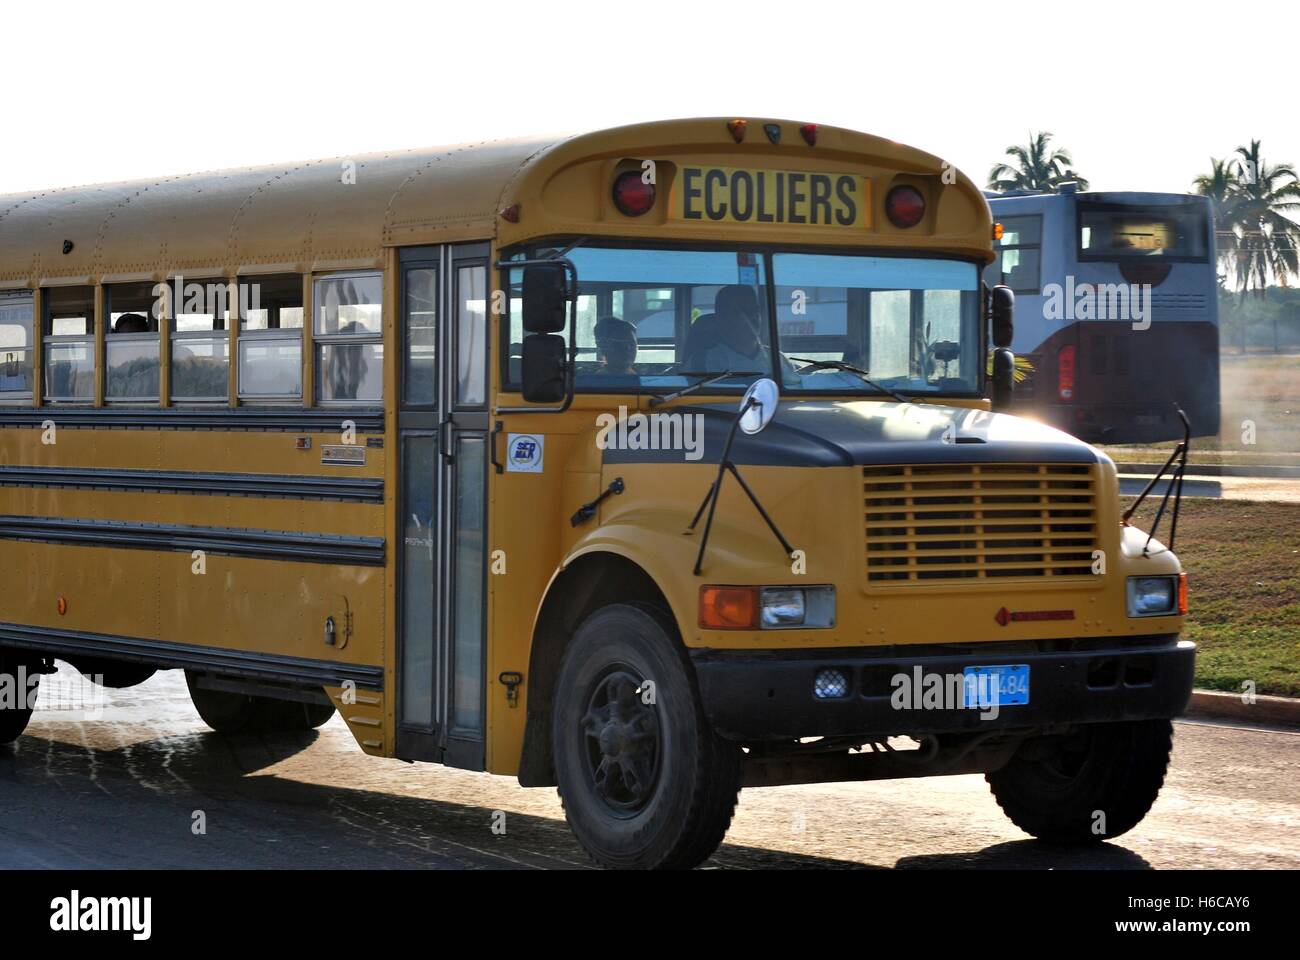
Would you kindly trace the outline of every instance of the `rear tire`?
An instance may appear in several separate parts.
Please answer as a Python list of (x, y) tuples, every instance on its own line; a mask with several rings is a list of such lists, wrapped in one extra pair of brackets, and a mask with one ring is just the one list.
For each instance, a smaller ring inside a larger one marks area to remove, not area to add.
[[(738, 745), (715, 735), (705, 716), (689, 660), (677, 642), (672, 620), (658, 610), (613, 604), (597, 610), (580, 625), (566, 651), (556, 682), (552, 734), (559, 791), (571, 830), (595, 862), (609, 868), (692, 868), (708, 858), (722, 841), (737, 804), (743, 755)], [(652, 704), (643, 702), (653, 688)]]
[(269, 732), (283, 732), (306, 731), (320, 727), (334, 715), (335, 711), (333, 704), (323, 704), (255, 697), (253, 699), (258, 710), (257, 728)]
[(206, 688), (199, 685), (199, 674), (186, 669), (185, 673), (188, 690), (196, 710), (203, 721), (214, 730), (221, 733), (237, 733), (252, 727), (257, 714), (256, 699), (248, 695)]
[[(7, 745), (18, 739), (26, 729), (32, 715), (32, 706), (39, 684), (39, 675), (33, 672), (33, 664), (6, 651), (0, 651), (0, 683), (9, 688), (6, 692), (0, 695), (0, 745)], [(31, 688), (18, 682), (21, 674), (29, 680), (35, 676), (36, 682)], [(24, 665), (27, 671), (19, 670)]]
[(67, 661), (87, 679), (97, 683), (104, 688), (125, 689), (139, 685), (150, 679), (158, 671), (156, 667), (123, 661), (85, 658), (78, 658)]
[(1026, 832), (1044, 841), (1071, 844), (1099, 843), (1127, 832), (1144, 818), (1161, 790), (1172, 747), (1172, 723), (1165, 719), (1080, 725), (1071, 735), (1027, 741), (1004, 769), (985, 775), (996, 800), (1011, 821)]
[(197, 674), (187, 670), (186, 679), (191, 698), (200, 717), (215, 731), (225, 733), (252, 732), (304, 732), (321, 726), (334, 715), (335, 705), (286, 700), (211, 689), (199, 685)]

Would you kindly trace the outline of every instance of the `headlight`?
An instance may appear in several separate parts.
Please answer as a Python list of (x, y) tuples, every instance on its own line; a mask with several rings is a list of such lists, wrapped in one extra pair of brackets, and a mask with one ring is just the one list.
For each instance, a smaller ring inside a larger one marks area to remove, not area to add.
[(1164, 576), (1162, 577), (1132, 577), (1127, 579), (1127, 611), (1129, 617), (1142, 617), (1172, 615), (1177, 612), (1178, 602), (1178, 577)]
[(799, 589), (769, 589), (762, 590), (761, 599), (761, 614), (762, 626), (766, 628), (786, 626), (795, 626), (804, 624), (806, 611), (804, 591)]
[(770, 629), (805, 627), (829, 627), (834, 625), (834, 588), (826, 586), (804, 588), (784, 587), (769, 587), (761, 589), (760, 600), (760, 616), (762, 629)]

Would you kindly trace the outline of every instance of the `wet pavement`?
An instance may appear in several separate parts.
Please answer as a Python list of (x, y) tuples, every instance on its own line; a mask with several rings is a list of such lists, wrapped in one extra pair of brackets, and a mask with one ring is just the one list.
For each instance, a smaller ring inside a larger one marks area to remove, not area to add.
[[(0, 868), (452, 868), (491, 869), (587, 867), (589, 862), (568, 831), (554, 789), (522, 789), (513, 779), (362, 755), (338, 716), (312, 734), (225, 736), (211, 732), (192, 709), (181, 672), (171, 670), (129, 690), (110, 691), (102, 716), (73, 720), (65, 710), (41, 710), (17, 744), (0, 750)], [(706, 866), (718, 868), (1163, 868), (1300, 868), (1300, 732), (1181, 721), (1176, 726), (1174, 759), (1163, 793), (1145, 822), (1116, 841), (1086, 852), (1053, 848), (1030, 840), (1004, 818), (980, 776), (746, 789), (725, 843)]]

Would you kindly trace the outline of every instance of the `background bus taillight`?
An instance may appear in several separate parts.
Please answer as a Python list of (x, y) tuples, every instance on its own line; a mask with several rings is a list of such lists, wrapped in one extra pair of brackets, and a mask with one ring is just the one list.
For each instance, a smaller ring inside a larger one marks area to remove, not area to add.
[(1058, 396), (1063, 401), (1069, 401), (1074, 398), (1076, 361), (1076, 346), (1070, 345), (1060, 349), (1058, 356)]
[(621, 174), (615, 179), (613, 189), (613, 200), (618, 210), (626, 216), (639, 216), (649, 211), (655, 203), (655, 186), (644, 182), (640, 171), (629, 171)]

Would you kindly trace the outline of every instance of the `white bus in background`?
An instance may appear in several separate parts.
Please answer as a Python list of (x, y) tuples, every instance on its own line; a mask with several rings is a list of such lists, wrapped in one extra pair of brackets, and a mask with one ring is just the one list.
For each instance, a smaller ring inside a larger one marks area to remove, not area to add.
[(1192, 195), (1128, 192), (1060, 193), (1015, 195), (987, 194), (995, 221), (1003, 224), (998, 259), (985, 270), (985, 284), (1006, 283), (1016, 294), (1014, 353), (1033, 364), (1028, 379), (1016, 385), (1015, 407), (1093, 443), (1144, 443), (1181, 439), (1184, 430), (1175, 410), (1185, 410), (1195, 436), (1217, 435), (1220, 421), (1218, 304), (1213, 214), (1208, 198)]

